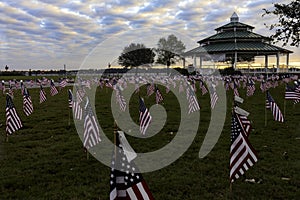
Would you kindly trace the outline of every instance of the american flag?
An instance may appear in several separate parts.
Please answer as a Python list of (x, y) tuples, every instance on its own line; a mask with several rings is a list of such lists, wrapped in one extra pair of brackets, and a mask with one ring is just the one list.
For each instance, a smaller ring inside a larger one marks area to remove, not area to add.
[(81, 120), (82, 120), (83, 112), (82, 105), (81, 107), (81, 102), (82, 102), (85, 95), (85, 92), (83, 88), (80, 88), (76, 87), (76, 97), (73, 96), (73, 103), (72, 107), (73, 111), (74, 119)]
[(31, 98), (31, 96), (30, 96), (28, 91), (26, 87), (24, 87), (23, 96), (23, 110), (26, 116), (28, 116), (33, 113), (33, 106)]
[(144, 102), (142, 98), (140, 96), (139, 98), (139, 111), (140, 117), (139, 115), (140, 126), (140, 130), (141, 134), (145, 135), (149, 125), (150, 125), (152, 119), (152, 115), (151, 117), (150, 113), (146, 107)]
[(6, 130), (7, 134), (11, 134), (18, 130), (23, 126), (21, 121), (14, 106), (12, 98), (9, 94), (7, 94), (6, 99)]
[(74, 119), (81, 120), (82, 120), (83, 110), (80, 103), (76, 100), (73, 99), (73, 103), (72, 107), (74, 116)]
[(118, 85), (115, 90), (116, 92), (116, 102), (119, 104), (120, 108), (121, 111), (125, 111), (126, 110), (126, 106), (127, 106), (125, 98), (122, 93), (121, 90), (121, 89)]
[(218, 96), (216, 91), (214, 90), (210, 96), (211, 103), (211, 107), (213, 110), (218, 100)]
[(245, 95), (249, 96), (252, 96), (254, 94), (255, 90), (255, 85), (253, 80), (249, 79), (247, 83), (247, 94)]
[(235, 96), (240, 96), (239, 94), (238, 87), (237, 89), (238, 85), (235, 83), (237, 82), (234, 82), (234, 86), (233, 91)]
[(262, 92), (265, 92), (267, 88), (266, 83), (263, 79), (260, 85), (260, 88)]
[(205, 86), (204, 82), (201, 80), (199, 82), (199, 86), (202, 92), (202, 95), (206, 95), (204, 94), (208, 93), (208, 91)]
[(73, 95), (71, 90), (69, 88), (68, 93), (68, 100), (69, 108), (72, 108), (73, 106)]
[(192, 88), (192, 87), (187, 86), (187, 91), (186, 89), (188, 104), (188, 114), (195, 112), (200, 110), (200, 107), (195, 93)]
[(129, 200), (154, 200), (154, 197), (152, 195), (146, 182), (143, 178), (137, 167), (133, 161), (129, 162), (120, 143), (118, 133), (116, 133), (116, 143), (115, 152), (113, 153), (112, 160), (110, 178), (110, 200), (119, 200), (124, 199)]
[(266, 93), (266, 108), (271, 110), (273, 117), (275, 121), (284, 122), (284, 119), (282, 114), (281, 111), (278, 106), (275, 102), (271, 95), (270, 94), (268, 90)]
[(62, 88), (66, 87), (67, 83), (66, 79), (62, 79), (64, 80), (61, 80), (59, 84), (60, 88)]
[(195, 93), (197, 91), (196, 84), (196, 82), (193, 78), (191, 81), (191, 85)]
[(156, 86), (155, 85), (156, 95), (156, 104), (158, 104), (162, 102), (163, 101), (163, 97), (158, 87)]
[(230, 158), (230, 182), (234, 182), (236, 180), (241, 176), (252, 166), (257, 162), (257, 155), (254, 149), (250, 143), (244, 128), (243, 127), (242, 120), (238, 118), (241, 117), (233, 111), (232, 117), (231, 132), (231, 137)]
[(21, 94), (24, 95), (24, 92), (25, 86), (22, 80), (20, 82)]
[(147, 96), (151, 96), (154, 92), (154, 88), (155, 90), (154, 85), (155, 84), (150, 84), (150, 82), (147, 86)]
[(183, 92), (184, 90), (182, 82), (181, 82), (179, 86), (179, 93)]
[(9, 87), (9, 89), (8, 93), (12, 96), (14, 96), (14, 92), (11, 84)]
[(285, 99), (288, 100), (293, 100), (295, 105), (297, 103), (300, 101), (300, 92), (297, 92), (295, 87), (294, 87), (287, 85), (286, 84)]
[(168, 83), (166, 86), (166, 93), (167, 95), (170, 91), (170, 85)]
[(53, 96), (59, 93), (58, 92), (58, 91), (55, 86), (53, 80), (51, 80), (50, 85), (50, 95)]
[(47, 100), (45, 92), (41, 84), (40, 86), (40, 103), (42, 103), (46, 101)]
[(99, 128), (97, 122), (97, 120), (90, 104), (88, 99), (87, 98), (87, 103), (85, 109), (84, 126), (83, 145), (86, 149), (88, 149), (96, 145), (97, 144), (101, 141), (100, 136)]

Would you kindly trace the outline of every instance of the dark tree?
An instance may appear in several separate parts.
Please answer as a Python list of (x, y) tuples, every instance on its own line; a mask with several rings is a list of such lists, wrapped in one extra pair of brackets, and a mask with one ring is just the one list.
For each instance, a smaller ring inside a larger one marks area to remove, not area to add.
[(181, 59), (181, 54), (185, 52), (184, 51), (186, 48), (183, 42), (179, 40), (178, 39), (175, 35), (171, 34), (166, 38), (160, 38), (158, 42), (156, 51), (157, 53), (157, 63), (169, 66), (172, 64), (174, 64), (177, 60)]
[(130, 45), (124, 48), (122, 53), (119, 57), (118, 59), (118, 63), (122, 66), (126, 68), (131, 67), (137, 67), (141, 65), (147, 64), (151, 64), (154, 62), (155, 54), (153, 50), (149, 48), (146, 48), (144, 44), (139, 44), (131, 43)]
[(288, 43), (292, 46), (294, 46), (299, 47), (300, 41), (299, 37), (300, 33), (300, 0), (294, 0), (288, 4), (284, 4), (276, 3), (274, 5), (274, 10), (271, 10), (263, 9), (265, 13), (264, 12), (263, 16), (268, 15), (275, 15), (278, 19), (278, 23), (275, 23), (268, 26), (270, 30), (275, 30), (275, 34), (274, 34), (270, 37), (274, 39), (274, 42), (279, 42), (279, 41), (283, 42), (283, 46), (287, 45)]
[(9, 68), (6, 64), (5, 69), (7, 72)]

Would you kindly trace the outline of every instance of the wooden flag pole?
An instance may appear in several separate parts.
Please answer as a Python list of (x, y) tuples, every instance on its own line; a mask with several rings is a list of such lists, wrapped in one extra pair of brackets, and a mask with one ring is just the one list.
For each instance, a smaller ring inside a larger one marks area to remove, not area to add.
[(8, 142), (8, 133), (6, 133), (6, 142)]
[(286, 115), (286, 99), (284, 97), (284, 115), (283, 113), (285, 119)]
[(114, 149), (115, 159), (116, 161), (117, 151), (117, 124), (115, 119), (114, 124)]
[(267, 108), (265, 106), (265, 128), (267, 125)]
[(69, 109), (69, 114), (68, 125), (70, 128), (71, 118), (71, 109)]
[[(265, 98), (265, 128), (267, 125), (267, 114), (266, 101), (267, 96), (266, 95)], [(265, 94), (267, 95), (267, 93)]]
[(87, 149), (85, 147), (86, 155), (86, 159), (89, 160), (89, 153)]

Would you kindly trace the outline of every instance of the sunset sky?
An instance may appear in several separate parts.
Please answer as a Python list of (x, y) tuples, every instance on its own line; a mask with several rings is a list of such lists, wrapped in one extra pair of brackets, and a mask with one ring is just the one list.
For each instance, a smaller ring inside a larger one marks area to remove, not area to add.
[[(274, 3), (287, 3), (291, 1), (253, 0), (208, 0), (204, 1), (198, 0), (185, 0), (181, 1), (169, 0), (108, 0), (104, 1), (98, 0), (25, 0), (1, 0), (0, 5), (0, 70), (4, 70), (4, 66), (8, 65), (11, 70), (46, 69), (62, 69), (64, 64), (70, 69), (77, 69), (81, 66), (93, 68), (106, 68), (108, 63), (115, 63), (123, 48), (133, 42), (142, 43), (149, 47), (156, 47), (158, 39), (173, 34), (185, 43), (187, 50), (197, 47), (197, 41), (215, 33), (214, 29), (229, 22), (230, 17), (234, 11), (239, 15), (240, 21), (255, 27), (254, 32), (269, 37), (272, 33), (265, 25), (277, 22), (277, 18), (268, 16), (262, 17), (263, 8), (272, 9)], [(295, 52), (290, 57), (291, 64), (300, 64), (300, 48), (286, 46), (286, 48)]]

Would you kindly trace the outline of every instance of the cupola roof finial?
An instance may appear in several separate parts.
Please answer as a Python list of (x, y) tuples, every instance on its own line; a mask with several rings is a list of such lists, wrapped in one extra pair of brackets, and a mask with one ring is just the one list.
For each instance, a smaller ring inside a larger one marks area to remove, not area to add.
[(239, 22), (239, 18), (237, 14), (235, 13), (237, 12), (234, 12), (231, 17), (230, 20), (232, 22)]

